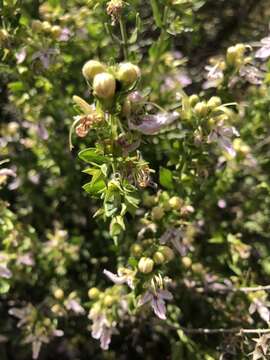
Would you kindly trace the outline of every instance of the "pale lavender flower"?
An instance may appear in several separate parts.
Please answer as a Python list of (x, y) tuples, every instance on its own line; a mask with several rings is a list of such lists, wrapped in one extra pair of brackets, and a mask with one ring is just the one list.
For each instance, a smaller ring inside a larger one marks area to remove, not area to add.
[(71, 36), (71, 31), (66, 27), (64, 28), (63, 28), (59, 37), (59, 40), (64, 42), (68, 41)]
[(165, 300), (172, 300), (173, 298), (172, 294), (167, 290), (162, 290), (160, 289), (155, 292), (154, 292), (147, 290), (141, 297), (138, 302), (138, 306), (141, 306), (145, 304), (150, 302), (150, 304), (154, 312), (160, 319), (165, 320), (166, 318), (166, 307)]
[(133, 283), (134, 275), (132, 271), (128, 269), (124, 269), (127, 271), (125, 271), (121, 269), (118, 270), (118, 274), (115, 274), (105, 269), (104, 268), (103, 272), (111, 281), (118, 285), (127, 284), (130, 288), (134, 288)]
[(265, 302), (266, 301), (258, 300), (260, 299), (255, 299), (251, 304), (249, 308), (249, 313), (252, 314), (256, 311), (257, 311), (262, 320), (263, 320), (268, 323), (270, 322), (270, 312)]
[(254, 66), (252, 65), (248, 65), (241, 67), (240, 72), (239, 71), (240, 76), (245, 78), (248, 82), (254, 85), (259, 85), (262, 83), (264, 75), (263, 72)]
[(184, 244), (183, 244), (181, 240), (183, 239), (184, 235), (183, 231), (179, 228), (171, 228), (167, 230), (166, 230), (160, 238), (159, 240), (162, 245), (163, 243), (163, 245), (170, 242), (179, 253), (181, 256), (185, 256), (187, 254), (188, 250), (188, 246)]
[(171, 124), (179, 118), (179, 113), (175, 111), (171, 113), (167, 112), (161, 112), (154, 115), (144, 115), (136, 119), (136, 123), (129, 119), (128, 125), (131, 130), (136, 130), (144, 134), (149, 135), (153, 135), (158, 132), (164, 127)]
[(8, 269), (6, 265), (0, 265), (0, 277), (8, 279), (12, 277), (12, 272)]
[(227, 204), (225, 200), (223, 199), (219, 199), (218, 202), (218, 207), (222, 209), (226, 208)]
[(68, 299), (66, 302), (65, 307), (66, 305), (67, 310), (70, 310), (77, 314), (84, 314), (85, 312), (84, 308), (80, 305), (79, 301), (75, 299)]
[(50, 48), (48, 49), (41, 50), (39, 51), (34, 53), (32, 57), (32, 61), (33, 60), (39, 59), (45, 69), (48, 69), (50, 65), (54, 62), (56, 55), (60, 54), (58, 49)]
[(24, 47), (22, 48), (16, 53), (15, 54), (16, 59), (17, 63), (18, 64), (24, 63), (22, 62), (25, 60), (27, 52), (26, 54), (26, 48)]
[(7, 176), (16, 177), (16, 175), (15, 171), (14, 171), (11, 169), (6, 168), (2, 168), (1, 170), (0, 168), (0, 176)]
[(32, 266), (36, 263), (35, 262), (31, 253), (25, 253), (27, 254), (19, 255), (17, 259), (17, 263), (20, 264), (28, 266)]
[(103, 350), (108, 350), (111, 341), (112, 331), (112, 327), (110, 323), (104, 314), (98, 311), (94, 308), (90, 311), (89, 317), (93, 322), (91, 336), (95, 339), (99, 339), (100, 341), (100, 345)]
[(217, 63), (217, 64), (213, 66), (209, 65), (205, 67), (205, 69), (207, 72), (206, 78), (207, 80), (203, 85), (203, 89), (207, 89), (213, 87), (218, 87), (221, 82), (222, 82), (224, 75), (219, 63)]
[(265, 60), (266, 59), (270, 57), (270, 35), (269, 37), (263, 38), (261, 41), (261, 46), (259, 50), (255, 53), (255, 57), (258, 58)]
[(231, 126), (227, 126), (222, 123), (224, 122), (220, 122), (216, 127), (209, 135), (208, 138), (208, 143), (215, 142), (218, 144), (220, 148), (229, 154), (230, 156), (235, 157), (236, 153), (235, 149), (233, 147), (232, 142), (231, 140), (233, 136), (239, 136), (239, 134), (235, 127)]

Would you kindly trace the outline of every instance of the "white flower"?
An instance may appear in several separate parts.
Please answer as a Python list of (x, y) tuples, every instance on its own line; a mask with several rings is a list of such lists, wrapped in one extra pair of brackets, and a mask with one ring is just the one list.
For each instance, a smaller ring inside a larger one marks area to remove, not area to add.
[(128, 269), (124, 269), (122, 268), (118, 269), (118, 274), (115, 274), (105, 269), (103, 271), (104, 274), (113, 282), (118, 285), (121, 285), (126, 283), (129, 287), (133, 289), (134, 288), (133, 284), (134, 272)]
[(232, 142), (231, 140), (233, 136), (239, 136), (239, 134), (235, 127), (231, 126), (225, 126), (221, 121), (216, 127), (209, 135), (208, 138), (208, 142), (216, 142), (222, 150), (226, 151), (230, 156), (235, 157), (236, 153), (235, 149), (233, 147)]
[(262, 59), (266, 59), (270, 57), (270, 35), (269, 37), (263, 38), (261, 41), (261, 46), (259, 50), (255, 53), (255, 57), (258, 58)]
[(173, 297), (171, 293), (167, 290), (158, 290), (154, 292), (147, 290), (141, 297), (139, 301), (138, 302), (138, 306), (141, 306), (149, 302), (150, 302), (152, 308), (154, 312), (160, 319), (165, 320), (166, 318), (166, 308), (164, 299), (165, 300), (172, 300)]
[(145, 115), (138, 118), (138, 124), (134, 123), (131, 119), (128, 124), (130, 129), (132, 130), (136, 130), (144, 134), (148, 135), (152, 135), (158, 132), (164, 127), (171, 124), (172, 123), (179, 118), (179, 113), (175, 111), (171, 113), (167, 112), (161, 112), (154, 115)]
[(110, 323), (104, 314), (98, 311), (94, 308), (92, 308), (89, 315), (89, 318), (93, 321), (92, 330), (91, 334), (94, 339), (99, 339), (100, 341), (100, 345), (103, 350), (108, 350), (111, 341), (112, 331), (112, 327)]

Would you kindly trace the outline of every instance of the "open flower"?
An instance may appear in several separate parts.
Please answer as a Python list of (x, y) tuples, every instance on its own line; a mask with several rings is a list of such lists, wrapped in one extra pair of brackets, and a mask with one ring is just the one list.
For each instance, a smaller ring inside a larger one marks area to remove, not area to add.
[(100, 345), (103, 350), (108, 350), (111, 341), (112, 331), (112, 327), (110, 323), (106, 317), (104, 313), (97, 311), (97, 309), (96, 308), (92, 308), (89, 315), (89, 319), (93, 321), (91, 334), (94, 339), (99, 339), (100, 341)]
[(255, 53), (255, 57), (258, 58), (265, 60), (266, 59), (270, 57), (270, 36), (267, 37), (262, 39), (260, 43), (261, 43), (261, 46), (259, 50)]
[(152, 135), (158, 132), (164, 127), (169, 125), (179, 118), (179, 113), (175, 111), (171, 113), (167, 112), (160, 112), (154, 115), (144, 115), (133, 121), (135, 119), (130, 119), (129, 122), (129, 128), (132, 130), (136, 130), (144, 134), (148, 135)]
[(160, 319), (165, 320), (166, 318), (166, 311), (165, 300), (172, 300), (173, 298), (172, 294), (167, 290), (162, 290), (160, 289), (155, 292), (147, 290), (141, 297), (139, 301), (138, 302), (138, 306), (141, 306), (149, 302), (154, 312)]
[(235, 149), (233, 147), (232, 140), (231, 140), (233, 136), (239, 136), (239, 134), (235, 127), (231, 126), (225, 126), (221, 121), (216, 127), (209, 135), (208, 138), (208, 143), (215, 142), (218, 144), (220, 148), (229, 154), (230, 156), (235, 157), (236, 153)]
[(134, 277), (134, 273), (132, 270), (124, 268), (119, 268), (118, 270), (118, 274), (115, 274), (105, 269), (103, 271), (104, 274), (113, 282), (118, 285), (126, 284), (131, 288), (133, 289), (134, 287), (133, 283)]

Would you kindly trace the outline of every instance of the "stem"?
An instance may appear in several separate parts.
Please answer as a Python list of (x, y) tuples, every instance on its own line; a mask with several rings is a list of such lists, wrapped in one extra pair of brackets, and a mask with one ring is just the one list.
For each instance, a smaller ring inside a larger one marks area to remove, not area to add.
[(268, 286), (247, 287), (235, 288), (226, 288), (218, 290), (214, 290), (201, 287), (197, 288), (196, 290), (201, 293), (206, 292), (216, 292), (220, 293), (237, 292), (241, 292), (245, 293), (261, 291), (270, 291), (270, 285), (266, 285)]
[(120, 17), (119, 22), (121, 34), (123, 47), (123, 51), (125, 60), (129, 59), (128, 58), (128, 40), (127, 36), (126, 27), (122, 17)]
[(75, 126), (80, 122), (80, 119), (76, 119), (78, 120), (75, 120), (72, 124), (70, 128), (69, 135), (69, 148), (71, 152), (73, 148), (74, 147), (72, 143), (72, 137), (74, 130)]
[(270, 333), (270, 329), (254, 329), (234, 328), (228, 329), (220, 328), (216, 329), (200, 328), (194, 329), (190, 328), (186, 328), (180, 327), (180, 331), (181, 330), (186, 333), (195, 334), (217, 334), (222, 333), (220, 334), (227, 333), (233, 333), (241, 335), (242, 334), (253, 334)]

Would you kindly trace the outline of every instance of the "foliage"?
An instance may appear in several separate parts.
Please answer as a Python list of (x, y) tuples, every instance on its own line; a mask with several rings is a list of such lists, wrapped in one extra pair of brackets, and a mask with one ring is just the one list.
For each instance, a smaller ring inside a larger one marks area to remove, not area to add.
[(0, 4), (0, 149), (0, 309), (2, 321), (0, 327), (0, 359), (36, 359), (117, 359), (136, 358), (206, 359), (267, 359), (269, 355), (270, 312), (268, 279), (270, 272), (269, 230), (270, 196), (269, 177), (270, 39), (267, 35), (267, 1), (254, 2), (245, 0), (215, 2), (211, 0), (152, 0), (148, 2), (113, 0), (28, 1), (2, 0)]

